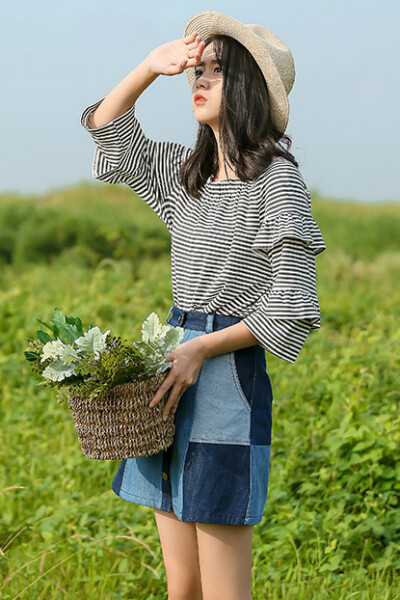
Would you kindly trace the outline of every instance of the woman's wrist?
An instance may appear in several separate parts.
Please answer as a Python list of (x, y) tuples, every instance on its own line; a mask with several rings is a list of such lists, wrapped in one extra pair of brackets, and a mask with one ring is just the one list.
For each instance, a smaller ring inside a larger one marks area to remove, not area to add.
[(239, 322), (235, 324), (217, 331), (211, 332), (205, 335), (196, 337), (192, 340), (199, 343), (199, 351), (204, 359), (210, 358), (220, 354), (228, 353), (237, 350), (258, 344), (257, 338), (252, 334), (244, 323)]
[(154, 79), (160, 75), (160, 73), (155, 70), (150, 54), (148, 54), (142, 62), (141, 64), (145, 70), (146, 69), (147, 69), (149, 78), (154, 78)]

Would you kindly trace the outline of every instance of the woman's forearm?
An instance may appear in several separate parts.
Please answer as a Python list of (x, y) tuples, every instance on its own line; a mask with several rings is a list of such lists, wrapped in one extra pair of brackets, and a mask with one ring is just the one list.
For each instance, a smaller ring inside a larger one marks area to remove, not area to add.
[(134, 105), (141, 94), (160, 74), (167, 75), (174, 75), (182, 73), (186, 68), (195, 66), (199, 64), (205, 44), (194, 31), (190, 36), (171, 41), (154, 48), (140, 64), (134, 69), (118, 84), (111, 91), (103, 100), (96, 109), (89, 117), (88, 124), (90, 128), (96, 128), (108, 123), (125, 113)]
[(119, 83), (114, 87), (88, 119), (88, 124), (90, 128), (95, 128), (108, 123), (119, 116), (123, 114), (134, 105), (141, 94), (158, 76), (152, 70), (147, 57), (136, 67)]
[(244, 323), (239, 322), (233, 325), (214, 332), (209, 333), (205, 335), (194, 338), (201, 348), (205, 359), (221, 354), (230, 352), (258, 344), (258, 340), (252, 334)]

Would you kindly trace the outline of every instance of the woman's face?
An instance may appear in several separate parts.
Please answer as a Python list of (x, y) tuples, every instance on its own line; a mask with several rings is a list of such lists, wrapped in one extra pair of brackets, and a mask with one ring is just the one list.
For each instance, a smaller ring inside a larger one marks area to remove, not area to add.
[[(192, 88), (192, 99), (194, 116), (199, 123), (204, 123), (210, 125), (214, 130), (218, 131), (219, 116), (222, 93), (222, 88), (223, 76), (221, 67), (219, 67), (213, 48), (213, 44), (209, 43), (205, 48), (202, 55), (201, 63), (195, 67), (195, 72), (196, 78)], [(197, 95), (201, 95), (204, 99), (197, 99)]]

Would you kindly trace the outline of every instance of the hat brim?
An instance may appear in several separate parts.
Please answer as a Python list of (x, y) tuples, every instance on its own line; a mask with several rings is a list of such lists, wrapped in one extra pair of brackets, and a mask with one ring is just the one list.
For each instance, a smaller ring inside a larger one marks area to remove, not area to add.
[[(185, 25), (184, 38), (196, 31), (205, 42), (213, 34), (220, 34), (229, 36), (235, 39), (247, 48), (260, 68), (266, 81), (270, 99), (273, 123), (283, 133), (287, 126), (289, 115), (289, 104), (286, 91), (274, 62), (267, 50), (258, 37), (250, 28), (231, 16), (215, 11), (206, 10), (197, 13), (190, 18)], [(191, 89), (195, 81), (194, 67), (187, 67), (185, 71)]]

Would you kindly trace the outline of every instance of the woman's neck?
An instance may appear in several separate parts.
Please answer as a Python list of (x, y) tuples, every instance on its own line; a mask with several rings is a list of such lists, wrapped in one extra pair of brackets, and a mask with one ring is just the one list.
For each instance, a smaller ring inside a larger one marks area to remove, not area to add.
[(235, 173), (232, 170), (232, 173), (228, 174), (228, 176), (226, 176), (224, 172), (223, 174), (218, 173), (218, 175), (210, 181), (213, 181), (211, 182), (223, 181), (236, 178), (237, 177)]
[(236, 173), (228, 164), (222, 153), (219, 141), (218, 131), (214, 130), (214, 133), (216, 137), (217, 144), (218, 150), (218, 155), (219, 167), (216, 177), (211, 181), (217, 181), (231, 179), (237, 177)]

